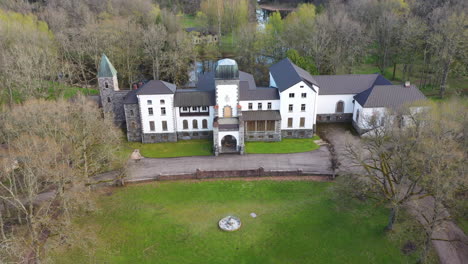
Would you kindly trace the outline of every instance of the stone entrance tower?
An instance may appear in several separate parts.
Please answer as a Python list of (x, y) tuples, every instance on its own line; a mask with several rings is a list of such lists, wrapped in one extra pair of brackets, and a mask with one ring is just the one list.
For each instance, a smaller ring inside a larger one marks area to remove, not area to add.
[(102, 55), (102, 56), (98, 73), (98, 82), (100, 93), (101, 101), (105, 118), (113, 118), (116, 125), (122, 127), (125, 123), (125, 117), (123, 104), (123, 100), (129, 91), (129, 90), (120, 91), (117, 76), (117, 72), (105, 54)]
[(217, 62), (215, 69), (216, 102), (215, 109), (215, 114), (213, 128), (213, 144), (214, 154), (217, 155), (221, 153), (244, 153), (244, 133), (242, 117), (242, 112), (239, 103), (239, 73), (237, 63), (231, 59), (224, 59)]

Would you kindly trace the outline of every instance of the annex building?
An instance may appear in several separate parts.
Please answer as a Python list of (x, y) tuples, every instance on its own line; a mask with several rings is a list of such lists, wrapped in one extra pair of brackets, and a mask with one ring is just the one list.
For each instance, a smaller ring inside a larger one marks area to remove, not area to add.
[(394, 108), (414, 101), (425, 99), (424, 95), (414, 86), (408, 84), (402, 85), (394, 85), (379, 74), (347, 75), (325, 75), (313, 76), (286, 58), (270, 67), (270, 87), (257, 87), (253, 75), (239, 70), (237, 63), (231, 59), (219, 60), (212, 72), (201, 74), (193, 87), (177, 87), (173, 84), (159, 80), (153, 80), (133, 86), (131, 90), (119, 90), (117, 72), (107, 57), (103, 54), (98, 75), (100, 94), (104, 114), (126, 128), (128, 140), (145, 143), (168, 142), (195, 139), (213, 139), (213, 148), (215, 156), (221, 153), (244, 153), (244, 141), (280, 141), (284, 138), (311, 138), (316, 130), (316, 124), (322, 122), (351, 122), (359, 133), (365, 132), (368, 128), (366, 117), (385, 114), (386, 109)]

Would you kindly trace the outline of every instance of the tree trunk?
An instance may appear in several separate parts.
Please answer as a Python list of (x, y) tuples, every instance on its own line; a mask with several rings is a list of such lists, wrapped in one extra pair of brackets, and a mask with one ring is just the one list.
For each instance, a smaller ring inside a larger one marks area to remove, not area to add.
[(440, 90), (439, 94), (440, 98), (443, 98), (445, 96), (446, 88), (447, 81), (450, 67), (450, 62), (448, 62), (444, 65), (442, 77), (440, 84)]
[(397, 64), (395, 63), (393, 64), (394, 68), (393, 66), (393, 71), (392, 80), (395, 80), (396, 70)]
[(398, 210), (396, 206), (392, 207), (390, 212), (389, 219), (388, 223), (384, 230), (387, 231), (392, 231), (393, 229), (394, 223), (395, 223), (397, 218)]

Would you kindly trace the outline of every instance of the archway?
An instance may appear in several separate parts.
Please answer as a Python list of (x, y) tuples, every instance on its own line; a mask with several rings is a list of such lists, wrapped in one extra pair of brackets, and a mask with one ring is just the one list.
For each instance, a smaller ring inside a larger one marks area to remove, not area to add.
[(234, 136), (230, 135), (227, 135), (223, 137), (221, 141), (222, 152), (233, 152), (237, 151), (237, 140)]

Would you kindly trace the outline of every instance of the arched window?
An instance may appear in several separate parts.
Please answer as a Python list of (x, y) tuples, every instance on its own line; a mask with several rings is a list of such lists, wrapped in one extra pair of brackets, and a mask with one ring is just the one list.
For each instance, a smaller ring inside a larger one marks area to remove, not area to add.
[(105, 88), (109, 88), (108, 82), (105, 82)]
[(338, 103), (337, 101), (336, 108), (336, 113), (343, 113), (344, 111), (344, 103), (343, 101), (339, 101)]
[(202, 127), (203, 129), (207, 129), (208, 127), (208, 123), (206, 119), (203, 119), (202, 122)]
[(355, 120), (357, 124), (359, 121), (360, 113), (359, 108), (356, 112), (356, 120)]
[(192, 121), (193, 129), (198, 129), (198, 124), (197, 120), (193, 119), (195, 120)]
[(131, 128), (134, 129), (136, 129), (136, 122), (132, 122), (131, 124)]
[(187, 120), (183, 120), (183, 129), (188, 129), (188, 121)]

